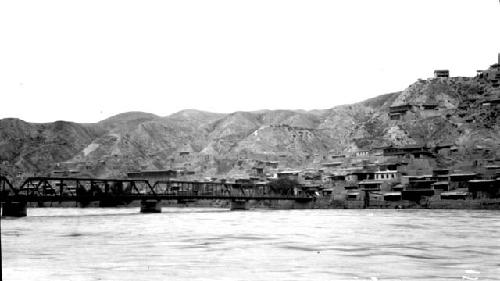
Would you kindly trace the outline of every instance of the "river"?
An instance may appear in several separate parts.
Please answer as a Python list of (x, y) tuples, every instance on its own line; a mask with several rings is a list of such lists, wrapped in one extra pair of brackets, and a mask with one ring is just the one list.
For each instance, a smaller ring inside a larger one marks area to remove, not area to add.
[(34, 208), (28, 210), (28, 217), (2, 219), (1, 225), (3, 268), (3, 280), (265, 280), (500, 280), (500, 211), (464, 210), (267, 210), (233, 211), (209, 208), (163, 208), (162, 214), (140, 214), (138, 208)]

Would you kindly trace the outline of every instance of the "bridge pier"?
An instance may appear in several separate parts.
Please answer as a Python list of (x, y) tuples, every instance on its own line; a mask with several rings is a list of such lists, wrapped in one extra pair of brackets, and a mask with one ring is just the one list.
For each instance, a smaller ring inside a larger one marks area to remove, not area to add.
[(159, 200), (142, 200), (141, 203), (140, 212), (143, 213), (161, 213), (161, 209), (160, 202)]
[(27, 216), (27, 203), (25, 202), (7, 202), (2, 204), (2, 216), (4, 217), (8, 216), (15, 217), (22, 217)]
[(311, 209), (313, 205), (313, 202), (311, 201), (294, 201), (293, 204), (293, 208), (296, 209)]
[(248, 202), (247, 200), (235, 199), (236, 200), (231, 200), (230, 210), (248, 210)]

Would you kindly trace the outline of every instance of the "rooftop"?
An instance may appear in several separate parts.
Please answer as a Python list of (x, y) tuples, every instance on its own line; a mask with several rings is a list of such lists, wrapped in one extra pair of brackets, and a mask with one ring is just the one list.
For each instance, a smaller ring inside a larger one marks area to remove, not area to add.
[(387, 196), (399, 196), (403, 193), (399, 192), (386, 192), (382, 195)]
[(495, 182), (495, 180), (491, 179), (492, 180), (486, 179), (480, 179), (478, 180), (469, 180), (470, 183), (484, 183)]
[(475, 176), (478, 174), (476, 173), (471, 172), (469, 173), (456, 173), (450, 174), (450, 178), (452, 176)]
[(361, 180), (358, 184), (360, 185), (367, 184), (379, 184), (383, 183), (383, 181), (369, 180), (364, 180), (362, 182)]
[(290, 170), (288, 171), (283, 171), (277, 173), (279, 174), (297, 174), (301, 172), (300, 170)]
[(439, 182), (435, 182), (434, 185), (447, 185), (450, 183), (446, 181), (437, 181)]

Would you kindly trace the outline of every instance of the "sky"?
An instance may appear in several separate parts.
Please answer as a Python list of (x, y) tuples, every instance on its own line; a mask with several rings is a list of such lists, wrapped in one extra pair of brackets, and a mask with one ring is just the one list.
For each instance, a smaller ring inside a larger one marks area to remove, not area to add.
[(60, 120), (79, 122), (96, 122), (116, 114), (129, 111), (143, 111), (165, 116), (183, 109), (195, 109), (224, 113), (265, 109), (321, 109), (357, 102), (386, 93), (403, 90), (418, 79), (432, 77), (434, 69), (450, 69), (450, 76), (474, 76), (477, 69), (483, 69), (496, 62), (500, 51), (500, 2), (496, 0), (299, 0), (43, 0), (2, 0), (0, 6), (0, 118), (15, 117), (31, 122), (49, 122)]

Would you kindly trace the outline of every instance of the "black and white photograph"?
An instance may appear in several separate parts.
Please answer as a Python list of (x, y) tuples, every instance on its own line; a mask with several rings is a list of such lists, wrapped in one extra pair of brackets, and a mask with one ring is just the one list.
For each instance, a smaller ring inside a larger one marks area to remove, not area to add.
[(0, 239), (1, 281), (126, 281), (149, 280), (198, 281), (403, 281), (500, 280), (500, 0), (28, 0), (4, 0), (0, 2)]

